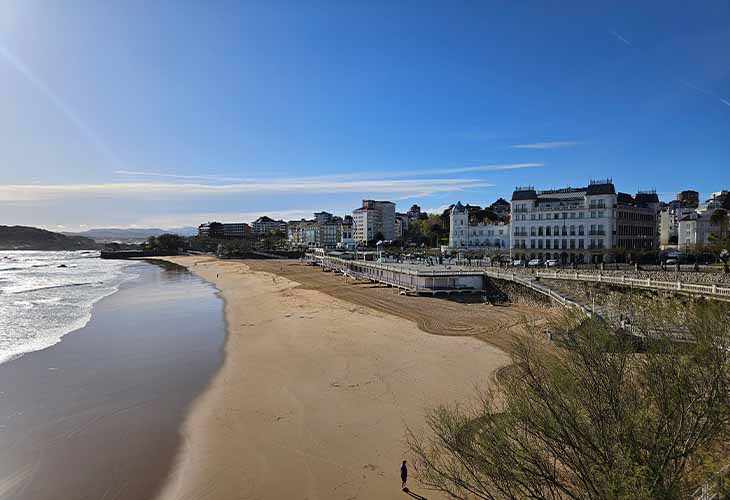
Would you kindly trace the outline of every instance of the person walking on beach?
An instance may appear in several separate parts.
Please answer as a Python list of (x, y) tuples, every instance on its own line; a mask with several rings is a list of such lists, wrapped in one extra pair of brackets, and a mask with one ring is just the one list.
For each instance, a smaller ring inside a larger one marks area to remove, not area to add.
[(402, 481), (402, 489), (406, 491), (407, 485), (407, 481), (408, 471), (406, 463), (406, 459), (405, 461), (404, 459), (400, 467), (400, 474)]

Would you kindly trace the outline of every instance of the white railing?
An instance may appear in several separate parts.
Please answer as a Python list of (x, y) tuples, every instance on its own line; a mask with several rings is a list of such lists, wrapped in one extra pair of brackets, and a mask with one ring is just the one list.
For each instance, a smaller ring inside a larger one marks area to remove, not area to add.
[(616, 284), (633, 286), (644, 288), (661, 290), (682, 291), (690, 293), (726, 297), (730, 297), (730, 287), (723, 287), (715, 284), (711, 285), (706, 285), (676, 281), (662, 281), (649, 278), (634, 278), (623, 276), (616, 276), (597, 274), (581, 274), (577, 272), (573, 273), (566, 272), (562, 273), (546, 271), (536, 271), (535, 276), (540, 278)]
[[(417, 280), (403, 280), (401, 276), (418, 277), (478, 276), (485, 276), (516, 282), (548, 297), (567, 307), (576, 307), (590, 314), (587, 308), (561, 295), (548, 287), (541, 285), (534, 279), (522, 276), (516, 273), (507, 273), (489, 269), (428, 271), (410, 268), (402, 266), (363, 261), (347, 260), (335, 257), (307, 254), (304, 259), (305, 261), (318, 264), (324, 268), (334, 270), (354, 277), (376, 281), (415, 292), (422, 290)], [(364, 272), (360, 270), (365, 269), (369, 272)]]
[(589, 315), (593, 314), (588, 308), (580, 304), (561, 295), (548, 287), (540, 285), (534, 280), (521, 276), (516, 273), (503, 272), (488, 269), (483, 272), (484, 274), (492, 278), (506, 280), (518, 283), (553, 299), (564, 306), (569, 307), (574, 307), (580, 309)]

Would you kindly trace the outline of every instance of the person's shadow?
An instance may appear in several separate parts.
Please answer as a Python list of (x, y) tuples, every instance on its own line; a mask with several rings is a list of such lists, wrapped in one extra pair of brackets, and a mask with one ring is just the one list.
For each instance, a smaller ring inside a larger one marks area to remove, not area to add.
[(409, 488), (405, 487), (407, 488), (403, 488), (403, 492), (404, 492), (408, 495), (418, 500), (428, 500), (427, 498), (409, 490)]

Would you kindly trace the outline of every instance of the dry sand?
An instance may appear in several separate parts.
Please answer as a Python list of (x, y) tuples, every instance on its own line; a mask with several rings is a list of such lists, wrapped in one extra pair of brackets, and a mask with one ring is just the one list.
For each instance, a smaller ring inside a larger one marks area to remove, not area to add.
[[(197, 399), (184, 426), (181, 449), (174, 471), (160, 496), (160, 500), (309, 499), (373, 499), (410, 498), (400, 491), (399, 464), (407, 455), (404, 443), (405, 426), (422, 429), (425, 409), (436, 404), (467, 400), (473, 396), (475, 386), (491, 383), (493, 371), (510, 361), (504, 351), (474, 338), (425, 334), (413, 321), (382, 312), (386, 304), (401, 299), (390, 289), (378, 289), (381, 307), (369, 308), (368, 292), (341, 300), (332, 296), (358, 286), (312, 268), (298, 269), (298, 282), (280, 276), (299, 265), (285, 262), (222, 261), (206, 257), (170, 258), (216, 284), (223, 296), (228, 327), (224, 364), (204, 394)], [(424, 308), (459, 306), (462, 311), (492, 311), (500, 328), (513, 329), (525, 311), (453, 303), (416, 298)], [(441, 498), (412, 482), (411, 489), (432, 499)], [(318, 273), (331, 283), (313, 291), (311, 280), (320, 280)], [(484, 326), (480, 333), (490, 332), (497, 339), (497, 326)]]

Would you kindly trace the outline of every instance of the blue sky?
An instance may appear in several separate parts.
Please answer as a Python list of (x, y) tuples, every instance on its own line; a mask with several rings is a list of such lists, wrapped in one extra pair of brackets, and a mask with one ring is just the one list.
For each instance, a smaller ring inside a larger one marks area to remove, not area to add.
[(680, 189), (693, 188), (705, 195), (730, 186), (730, 5), (726, 2), (541, 2), (395, 2), (391, 1), (125, 2), (5, 0), (0, 6), (0, 224), (23, 224), (70, 230), (106, 226), (175, 226), (196, 224), (211, 219), (250, 220), (263, 213), (296, 219), (322, 209), (341, 214), (351, 211), (366, 197), (395, 200), (400, 211), (415, 203), (432, 210), (457, 201), (486, 205), (500, 196), (508, 198), (516, 185), (532, 184), (540, 188), (583, 185), (593, 178), (612, 177), (621, 191), (655, 188), (664, 200)]

